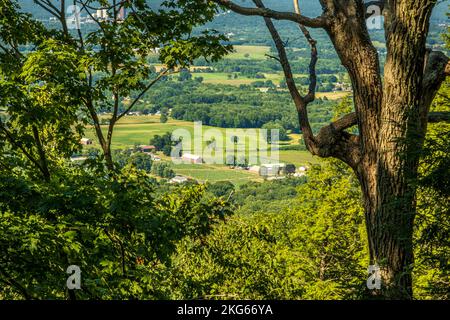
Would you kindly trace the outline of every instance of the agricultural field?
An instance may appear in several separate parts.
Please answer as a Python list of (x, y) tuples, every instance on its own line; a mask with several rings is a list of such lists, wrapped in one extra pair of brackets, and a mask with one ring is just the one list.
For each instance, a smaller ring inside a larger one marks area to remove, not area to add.
[[(177, 129), (184, 129), (186, 133), (190, 133), (193, 137), (194, 129), (194, 123), (190, 122), (171, 119), (166, 123), (160, 123), (159, 116), (128, 116), (121, 119), (114, 132), (113, 141), (112, 145), (113, 149), (124, 149), (133, 147), (135, 145), (148, 144), (151, 139), (156, 135), (162, 135), (168, 132), (172, 132)], [(249, 181), (263, 181), (258, 175), (244, 170), (233, 170), (224, 165), (218, 164), (211, 165), (209, 164), (174, 164), (173, 169), (178, 174), (193, 178), (194, 180), (211, 182), (222, 181), (230, 181), (237, 185), (245, 183)], [(292, 163), (298, 166), (307, 165), (310, 163), (317, 163), (319, 160), (305, 151), (287, 150), (279, 150), (279, 162)], [(235, 135), (241, 139), (236, 145), (237, 149), (245, 150), (245, 155), (250, 156), (249, 147), (259, 133), (257, 129), (242, 130), (238, 129), (228, 129), (228, 136)], [(203, 126), (203, 136), (202, 141), (193, 141), (190, 147), (186, 144), (184, 146), (184, 151), (195, 153), (194, 147), (195, 143), (201, 143), (202, 150), (206, 150), (207, 144), (206, 142), (212, 138), (204, 133), (209, 129), (213, 129), (216, 133), (226, 137), (227, 129)], [(95, 148), (97, 146), (95, 134), (92, 128), (87, 128), (86, 133), (86, 137), (93, 139)], [(293, 145), (298, 144), (301, 137), (299, 134), (291, 134), (291, 139), (287, 144)], [(170, 157), (166, 157), (161, 154), (159, 154), (163, 161), (171, 161)], [(264, 153), (260, 153), (261, 159), (265, 160)], [(270, 156), (270, 151), (267, 151), (267, 155)], [(107, 126), (103, 126), (105, 131)], [(215, 140), (218, 144), (219, 139)], [(255, 165), (260, 163), (251, 163)]]
[(173, 166), (174, 171), (178, 174), (189, 177), (198, 181), (205, 182), (210, 182), (212, 183), (220, 181), (229, 181), (236, 185), (244, 184), (250, 181), (263, 181), (263, 179), (256, 174), (245, 170), (240, 170), (232, 169), (224, 165), (193, 164), (180, 164)]
[(280, 150), (279, 153), (280, 161), (286, 163), (291, 163), (297, 166), (297, 167), (307, 165), (310, 163), (313, 164), (317, 164), (320, 162), (320, 158), (313, 156), (307, 151), (285, 150)]
[[(120, 149), (132, 147), (138, 145), (148, 144), (151, 139), (156, 135), (162, 135), (168, 132), (174, 132), (176, 129), (181, 134), (185, 133), (194, 138), (194, 122), (176, 120), (171, 118), (165, 123), (160, 123), (160, 116), (126, 116), (116, 124), (112, 146), (113, 149)], [(202, 128), (201, 143), (202, 149), (206, 148), (207, 142), (215, 138), (218, 144), (222, 136), (224, 149), (226, 145), (226, 137), (236, 136), (240, 139), (236, 144), (237, 149), (241, 148), (245, 145), (246, 152), (255, 140), (259, 141), (260, 129), (245, 129), (223, 128), (214, 127), (203, 125)], [(291, 140), (282, 144), (297, 144), (302, 135), (296, 134), (291, 134)], [(193, 152), (197, 141), (192, 140), (190, 146), (187, 142), (182, 145), (184, 150)], [(86, 131), (86, 137), (95, 140), (96, 139), (93, 127), (88, 127)], [(107, 125), (103, 125), (102, 128), (106, 134)]]
[(325, 97), (329, 100), (339, 100), (351, 94), (351, 92), (343, 91), (340, 91), (336, 92), (322, 92), (316, 93), (316, 97), (319, 98), (325, 98)]
[[(225, 59), (240, 60), (245, 60), (243, 59), (252, 60), (265, 60), (270, 52), (270, 46), (262, 46), (242, 45), (234, 45), (234, 51), (226, 56)], [(156, 65), (158, 71), (163, 65)], [(156, 54), (153, 56), (157, 56)], [(199, 67), (194, 67), (197, 68)]]
[[(285, 79), (284, 75), (282, 71), (271, 73), (262, 71), (258, 73), (265, 76), (263, 78), (259, 78), (238, 72), (223, 72), (217, 69), (214, 64), (209, 66), (199, 66), (195, 65), (190, 67), (189, 70), (193, 79), (203, 77), (203, 83), (215, 85), (230, 85), (238, 87), (242, 85), (250, 85), (255, 82), (264, 81), (271, 81), (278, 87)], [(235, 60), (239, 60), (242, 64), (246, 64), (250, 65), (263, 62), (267, 60), (270, 53), (270, 46), (236, 45), (233, 52), (223, 58), (226, 60), (230, 60), (231, 64)], [(317, 98), (322, 98), (326, 97), (329, 100), (338, 100), (346, 96), (350, 92), (322, 92), (317, 94)], [(305, 73), (294, 73), (294, 78), (305, 78), (309, 75)], [(164, 68), (163, 64), (152, 64), (158, 73)], [(300, 52), (306, 50), (303, 48), (295, 48), (294, 51)], [(336, 73), (334, 75), (339, 78), (346, 74)], [(305, 59), (304, 63), (309, 65), (309, 59)], [(171, 76), (172, 80), (178, 77), (176, 74)], [(206, 69), (210, 69), (210, 72), (201, 72)], [(348, 82), (347, 78), (344, 82)], [(319, 80), (321, 78), (319, 74)]]
[[(238, 86), (243, 84), (248, 85), (254, 82), (259, 81), (264, 81), (271, 80), (275, 85), (279, 85), (284, 78), (284, 76), (280, 73), (263, 73), (265, 77), (264, 79), (251, 78), (244, 76), (239, 73), (223, 73), (219, 72), (209, 73), (193, 72), (192, 74), (193, 78), (199, 77), (203, 77), (203, 82), (207, 84), (220, 84), (233, 85)], [(237, 75), (237, 78), (234, 76)]]
[[(112, 146), (113, 149), (122, 149), (132, 147), (137, 144), (141, 145), (144, 144), (148, 144), (151, 138), (156, 135), (161, 135), (167, 132), (171, 132), (181, 128), (193, 131), (193, 123), (175, 120), (169, 120), (166, 124), (161, 124), (158, 116), (127, 116), (123, 118), (116, 124)], [(93, 128), (89, 127), (86, 131), (86, 137), (95, 140), (95, 134)], [(107, 127), (106, 125), (101, 127), (106, 133)]]
[(237, 45), (239, 46), (234, 46), (234, 50), (236, 51), (230, 54), (225, 58), (230, 59), (240, 59), (259, 60), (263, 60), (267, 58), (266, 54), (270, 54), (270, 47), (268, 46), (255, 46)]

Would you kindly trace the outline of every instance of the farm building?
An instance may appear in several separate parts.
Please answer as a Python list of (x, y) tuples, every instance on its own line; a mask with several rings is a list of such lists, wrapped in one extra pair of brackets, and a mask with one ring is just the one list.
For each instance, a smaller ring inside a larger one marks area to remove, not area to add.
[(132, 112), (128, 112), (127, 115), (128, 116), (141, 116), (142, 114), (142, 112), (138, 111), (130, 111)]
[(161, 159), (161, 158), (153, 154), (151, 154), (151, 158), (152, 160), (157, 162), (162, 160)]
[(188, 178), (183, 176), (176, 176), (170, 180), (170, 183), (184, 183), (188, 181)]
[(259, 172), (260, 176), (267, 177), (279, 176), (280, 175), (283, 173), (283, 169), (284, 169), (286, 165), (283, 163), (278, 163), (274, 164), (262, 164)]
[(141, 145), (140, 147), (139, 145), (139, 150), (144, 153), (151, 153), (155, 151), (156, 149), (156, 147), (152, 145)]
[(182, 155), (182, 160), (188, 162), (196, 164), (202, 164), (203, 162), (203, 160), (201, 156), (196, 155), (188, 153), (186, 153)]
[(80, 140), (80, 144), (85, 145), (92, 145), (93, 143), (93, 141), (91, 139), (87, 138), (83, 138)]

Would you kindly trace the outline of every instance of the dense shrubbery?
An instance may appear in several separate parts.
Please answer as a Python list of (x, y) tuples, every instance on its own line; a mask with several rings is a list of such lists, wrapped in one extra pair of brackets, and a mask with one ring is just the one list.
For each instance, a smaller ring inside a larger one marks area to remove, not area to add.
[(204, 197), (204, 187), (200, 185), (175, 189), (155, 197), (153, 180), (145, 173), (128, 167), (113, 175), (104, 172), (101, 167), (96, 166), (89, 169), (77, 167), (65, 170), (48, 183), (33, 180), (21, 175), (13, 176), (2, 171), (0, 175), (0, 246), (2, 254), (0, 268), (4, 283), (0, 292), (0, 298), (66, 298), (64, 282), (66, 268), (73, 264), (80, 266), (83, 273), (83, 290), (77, 291), (77, 298), (125, 299), (130, 298), (162, 298), (158, 270), (164, 263), (168, 263), (178, 241), (187, 236), (200, 237), (208, 233), (212, 224), (225, 217), (230, 211), (222, 201)]
[[(167, 269), (170, 286), (176, 288), (171, 293), (171, 298), (193, 299), (197, 298), (216, 299), (359, 299), (367, 297), (366, 286), (368, 259), (367, 244), (360, 190), (353, 172), (335, 161), (323, 166), (314, 166), (309, 173), (307, 184), (305, 179), (290, 179), (260, 183), (248, 183), (238, 188), (231, 198), (239, 210), (224, 223), (214, 226), (211, 234), (200, 240), (186, 238), (178, 244), (177, 252), (173, 257), (173, 269)], [(415, 230), (416, 260), (414, 275), (414, 288), (418, 299), (449, 299), (449, 246), (448, 195), (442, 185), (436, 188), (425, 184), (419, 189), (418, 218)], [(433, 155), (448, 149), (448, 141), (430, 135), (427, 143)], [(422, 179), (437, 181), (435, 173), (429, 171), (429, 161), (424, 159)], [(218, 195), (224, 195), (230, 191), (225, 184), (220, 183), (207, 189)], [(447, 156), (443, 156), (441, 161), (434, 162), (433, 167), (438, 168), (445, 164)], [(437, 150), (434, 144), (444, 141)]]
[[(237, 215), (227, 219), (226, 223), (217, 225), (212, 233), (204, 239), (195, 241), (187, 238), (181, 242), (174, 260), (173, 280), (173, 298), (294, 299), (322, 299), (357, 298), (365, 284), (365, 271), (367, 267), (362, 209), (359, 204), (359, 191), (357, 183), (350, 172), (341, 166), (335, 166), (312, 169), (307, 185), (296, 179), (258, 184), (250, 184), (240, 188), (236, 193), (236, 202), (244, 204)], [(261, 204), (257, 207), (251, 207), (251, 204)]]
[(175, 177), (175, 173), (171, 167), (171, 166), (169, 163), (165, 162), (155, 162), (152, 168), (152, 173), (160, 177), (168, 179)]

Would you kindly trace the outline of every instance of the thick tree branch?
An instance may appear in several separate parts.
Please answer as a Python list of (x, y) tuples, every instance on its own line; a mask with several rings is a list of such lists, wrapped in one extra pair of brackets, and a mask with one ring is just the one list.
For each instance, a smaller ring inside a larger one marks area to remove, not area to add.
[[(308, 104), (315, 100), (315, 96), (317, 84), (316, 66), (318, 61), (318, 57), (317, 42), (313, 39), (308, 30), (303, 24), (299, 24), (300, 29), (306, 39), (310, 45), (311, 49), (311, 58), (309, 68), (309, 79), (310, 81), (308, 93), (304, 98), (305, 103)], [(298, 0), (294, 0), (294, 5), (296, 13), (300, 15), (301, 12)]]
[(438, 89), (446, 77), (450, 75), (450, 60), (444, 53), (437, 51), (429, 51), (426, 62), (424, 73), (424, 79), (423, 86), (425, 92), (429, 90)]
[[(278, 32), (270, 18), (264, 18), (267, 27), (275, 43), (279, 56), (279, 60), (282, 66), (284, 74), (286, 79), (286, 83), (289, 91), (292, 97), (298, 113), (301, 128), (304, 135), (305, 141), (313, 140), (313, 133), (308, 120), (307, 107), (304, 97), (302, 97), (296, 85), (293, 74), (287, 55), (286, 49), (281, 37)], [(260, 8), (264, 8), (262, 1), (258, 0), (254, 0), (254, 3)]]
[(428, 116), (428, 122), (430, 123), (434, 123), (445, 122), (450, 123), (450, 112), (430, 112)]
[[(359, 137), (343, 131), (352, 126), (357, 119), (356, 115), (349, 115), (323, 128), (317, 136), (314, 135), (309, 122), (307, 108), (308, 104), (314, 101), (316, 85), (316, 72), (315, 68), (318, 60), (318, 54), (315, 40), (311, 36), (309, 32), (304, 25), (299, 25), (301, 31), (311, 46), (311, 60), (309, 68), (310, 84), (308, 93), (304, 98), (300, 93), (296, 85), (286, 51), (285, 46), (278, 32), (270, 18), (265, 17), (264, 20), (275, 43), (279, 56), (279, 60), (282, 66), (288, 88), (297, 109), (301, 129), (306, 146), (312, 154), (322, 157), (335, 157), (342, 160), (354, 168), (359, 161), (360, 156), (359, 151)], [(252, 0), (258, 8), (263, 9), (264, 6), (261, 0)], [(294, 0), (294, 6), (297, 13), (301, 13), (297, 0)]]
[[(422, 92), (424, 101), (420, 116), (423, 124), (426, 123), (427, 117), (429, 122), (435, 122), (439, 119), (435, 116), (428, 116), (429, 111), (431, 104), (442, 84), (445, 81), (446, 77), (450, 75), (450, 60), (444, 53), (440, 52), (433, 51), (429, 51), (427, 55), (424, 71), (423, 86)], [(444, 119), (441, 116), (440, 119)], [(442, 121), (446, 121), (445, 119)]]
[[(345, 130), (354, 126), (357, 125), (358, 121), (356, 112), (354, 112), (344, 116), (338, 120), (330, 124), (334, 129), (336, 131), (340, 131)], [(446, 122), (450, 122), (450, 112), (430, 112), (428, 115), (428, 122), (433, 123)]]
[(279, 20), (286, 20), (295, 22), (311, 28), (324, 28), (328, 25), (328, 20), (325, 15), (319, 17), (313, 18), (309, 18), (299, 14), (290, 12), (281, 12), (265, 8), (265, 7), (254, 8), (248, 7), (244, 7), (236, 4), (232, 1), (226, 0), (212, 0), (212, 1), (229, 9), (237, 13), (248, 16), (259, 16), (272, 19)]
[(358, 120), (357, 115), (354, 111), (353, 113), (348, 114), (330, 124), (336, 131), (342, 131), (352, 127), (356, 125)]

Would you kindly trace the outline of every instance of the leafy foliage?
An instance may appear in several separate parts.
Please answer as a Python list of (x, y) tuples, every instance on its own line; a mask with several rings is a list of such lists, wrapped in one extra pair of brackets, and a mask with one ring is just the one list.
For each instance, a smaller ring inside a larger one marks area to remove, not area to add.
[(202, 237), (210, 231), (211, 226), (231, 212), (223, 201), (204, 197), (205, 187), (200, 185), (181, 188), (155, 198), (153, 181), (144, 172), (129, 168), (120, 172), (113, 178), (97, 166), (87, 170), (77, 167), (70, 169), (49, 184), (31, 181), (22, 177), (13, 177), (3, 172), (0, 176), (0, 216), (1, 250), (4, 254), (0, 260), (0, 277), (5, 284), (0, 292), (2, 298), (65, 298), (65, 269), (72, 264), (80, 266), (83, 271), (83, 289), (77, 294), (79, 298), (122, 299), (131, 298), (161, 298), (159, 290), (158, 269), (170, 261), (170, 256), (174, 251), (176, 243), (185, 237)]
[(333, 299), (357, 297), (363, 287), (367, 262), (365, 260), (365, 235), (362, 210), (359, 204), (359, 193), (358, 186), (352, 174), (341, 165), (333, 164), (323, 168), (317, 167), (312, 170), (308, 183), (298, 187), (298, 192), (290, 206), (284, 206), (281, 212), (269, 212), (261, 211), (243, 215), (239, 214), (228, 219), (226, 224), (217, 225), (212, 233), (205, 239), (194, 241), (186, 238), (180, 245), (174, 263), (172, 286), (179, 289), (173, 293), (173, 298), (260, 299)]
[[(449, 195), (450, 185), (450, 152), (450, 124), (446, 123), (430, 124), (429, 127), (420, 169), (418, 200), (418, 214), (416, 224), (415, 240), (416, 252), (416, 266), (415, 270), (416, 282), (416, 297), (424, 299), (449, 299), (450, 295), (450, 217), (450, 199)], [(442, 87), (432, 106), (433, 111), (449, 111), (450, 89), (448, 80)]]

